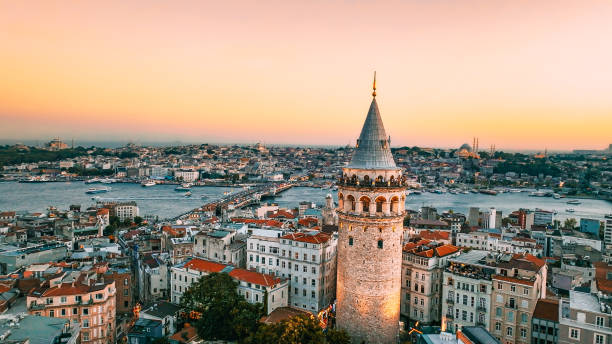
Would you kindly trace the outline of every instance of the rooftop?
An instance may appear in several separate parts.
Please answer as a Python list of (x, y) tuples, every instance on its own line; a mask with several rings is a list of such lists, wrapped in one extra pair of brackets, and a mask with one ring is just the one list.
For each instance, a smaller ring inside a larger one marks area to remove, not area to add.
[(534, 310), (533, 317), (535, 318), (549, 320), (554, 322), (558, 322), (559, 316), (558, 311), (559, 313), (559, 303), (557, 300), (543, 299), (539, 299)]
[(348, 166), (349, 168), (372, 169), (397, 169), (396, 165), (393, 159), (390, 148), (390, 137), (387, 137), (375, 97), (373, 98), (365, 121), (357, 143), (356, 149)]

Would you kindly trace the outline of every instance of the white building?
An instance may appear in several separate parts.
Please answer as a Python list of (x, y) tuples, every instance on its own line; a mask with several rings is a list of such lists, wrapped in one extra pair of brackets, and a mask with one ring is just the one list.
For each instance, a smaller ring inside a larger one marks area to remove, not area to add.
[(281, 276), (289, 278), (291, 290), (290, 305), (299, 308), (315, 313), (333, 302), (336, 292), (336, 275), (337, 237), (321, 232), (306, 233), (300, 232), (285, 235), (281, 237), (279, 250), (280, 258)]
[(199, 176), (199, 172), (198, 171), (188, 170), (178, 170), (174, 171), (174, 176), (175, 180), (179, 180), (183, 182), (193, 182), (197, 180)]
[(238, 293), (244, 296), (246, 300), (252, 303), (262, 303), (267, 304), (267, 314), (270, 314), (275, 308), (288, 306), (289, 295), (288, 280), (269, 275), (237, 268), (230, 266), (197, 258), (192, 259), (171, 268), (171, 301), (177, 305), (180, 301), (181, 297), (188, 288), (202, 277), (214, 272), (221, 273), (228, 273), (232, 278), (238, 282)]

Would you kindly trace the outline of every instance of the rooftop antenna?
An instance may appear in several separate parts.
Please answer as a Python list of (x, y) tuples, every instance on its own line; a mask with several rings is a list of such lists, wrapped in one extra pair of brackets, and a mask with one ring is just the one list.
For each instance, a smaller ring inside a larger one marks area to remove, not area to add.
[(376, 71), (374, 71), (373, 88), (372, 96), (375, 97), (376, 97)]

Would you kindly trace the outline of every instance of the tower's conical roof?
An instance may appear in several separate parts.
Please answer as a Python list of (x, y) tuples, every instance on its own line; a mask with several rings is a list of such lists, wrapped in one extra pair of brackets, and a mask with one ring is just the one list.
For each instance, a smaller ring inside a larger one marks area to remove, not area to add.
[(352, 168), (373, 169), (393, 169), (397, 168), (390, 149), (390, 138), (387, 137), (375, 97), (375, 93), (373, 93), (374, 97), (372, 101), (358, 141), (356, 149), (348, 167)]

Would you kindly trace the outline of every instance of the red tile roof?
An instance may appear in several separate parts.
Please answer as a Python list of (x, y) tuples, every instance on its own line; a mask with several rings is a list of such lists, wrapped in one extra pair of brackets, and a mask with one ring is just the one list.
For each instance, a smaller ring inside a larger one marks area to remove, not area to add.
[(318, 224), (318, 219), (314, 218), (303, 218), (298, 220), (298, 224), (302, 226), (309, 227), (311, 227)]
[(294, 219), (295, 217), (295, 215), (285, 210), (284, 210), (281, 209), (276, 212), (269, 215), (268, 214), (268, 218), (279, 218)]
[(226, 265), (201, 259), (195, 258), (185, 264), (184, 267), (190, 269), (210, 273), (215, 272), (219, 272), (224, 269)]
[(559, 316), (558, 311), (559, 304), (558, 300), (545, 299), (541, 299), (537, 301), (537, 303), (533, 315), (534, 318), (543, 319), (549, 320), (554, 322), (558, 322)]
[(237, 268), (235, 268), (228, 274), (232, 277), (238, 280), (268, 287), (272, 287), (281, 282), (281, 279), (276, 277), (272, 275), (268, 275), (253, 271)]
[(442, 240), (449, 240), (450, 236), (450, 232), (446, 231), (438, 231), (440, 230), (433, 231), (427, 230), (423, 230), (417, 235), (420, 237), (424, 239), (433, 240), (431, 241)]
[(612, 265), (602, 262), (595, 262), (594, 265), (596, 270), (596, 274), (595, 279), (598, 290), (604, 293), (608, 294), (612, 294), (612, 280), (608, 279), (608, 275), (612, 273)]
[(508, 276), (496, 275), (492, 275), (492, 279), (495, 280), (499, 280), (520, 284), (532, 286), (534, 285), (534, 281), (531, 281), (523, 279), (516, 278)]
[(308, 234), (301, 232), (292, 233), (282, 236), (281, 239), (287, 239), (295, 241), (308, 243), (319, 244), (327, 242), (331, 237), (328, 233), (319, 232), (313, 235)]

